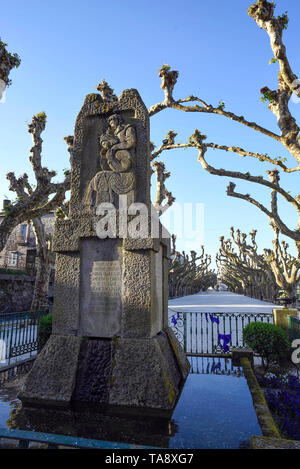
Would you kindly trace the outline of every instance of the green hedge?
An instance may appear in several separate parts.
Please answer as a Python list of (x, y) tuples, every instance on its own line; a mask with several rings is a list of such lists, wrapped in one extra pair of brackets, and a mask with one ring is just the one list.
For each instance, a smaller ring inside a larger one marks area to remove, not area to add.
[(262, 357), (264, 368), (268, 368), (271, 363), (278, 363), (288, 358), (290, 353), (290, 344), (287, 332), (281, 328), (272, 324), (259, 322), (253, 322), (246, 326), (243, 331), (243, 337), (246, 345), (253, 349), (253, 351)]
[(49, 315), (43, 316), (39, 322), (37, 334), (38, 350), (38, 352), (40, 352), (46, 343), (50, 336), (52, 332), (52, 314), (47, 314)]
[(19, 275), (28, 275), (28, 272), (24, 270), (19, 270), (4, 268), (0, 268), (0, 274), (4, 274)]

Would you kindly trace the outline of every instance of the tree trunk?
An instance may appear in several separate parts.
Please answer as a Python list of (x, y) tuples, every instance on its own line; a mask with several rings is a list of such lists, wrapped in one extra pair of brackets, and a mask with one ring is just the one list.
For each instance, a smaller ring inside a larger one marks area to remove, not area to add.
[(33, 298), (32, 300), (31, 309), (34, 311), (44, 309), (48, 307), (48, 301), (47, 297), (49, 281), (50, 269), (50, 259), (47, 239), (45, 229), (40, 218), (37, 218), (32, 221), (36, 237), (37, 248), (36, 265), (36, 275)]

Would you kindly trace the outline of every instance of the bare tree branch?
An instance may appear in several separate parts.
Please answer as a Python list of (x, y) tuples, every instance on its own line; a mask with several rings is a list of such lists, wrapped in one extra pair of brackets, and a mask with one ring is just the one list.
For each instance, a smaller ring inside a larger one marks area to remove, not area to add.
[(283, 31), (286, 29), (288, 22), (287, 12), (277, 18), (274, 15), (274, 11), (275, 7), (274, 3), (264, 0), (259, 0), (248, 9), (248, 14), (255, 20), (258, 26), (266, 31), (269, 36), (271, 46), (275, 59), (279, 64), (281, 76), (290, 89), (290, 91), (295, 93), (300, 98), (300, 88), (295, 86), (295, 80), (297, 80), (297, 76), (292, 70), (286, 54), (286, 48), (282, 40)]
[(7, 178), (10, 183), (9, 189), (17, 194), (17, 201), (5, 209), (5, 215), (1, 221), (0, 226), (0, 250), (3, 249), (12, 230), (19, 224), (25, 221), (40, 217), (59, 207), (64, 201), (66, 192), (70, 189), (70, 173), (66, 174), (63, 182), (57, 183), (52, 183), (52, 178), (56, 175), (55, 171), (49, 171), (48, 168), (42, 166), (41, 160), (42, 144), (41, 134), (45, 128), (46, 121), (46, 117), (45, 113), (40, 113), (32, 117), (32, 122), (28, 126), (28, 132), (32, 135), (33, 145), (30, 151), (30, 155), (29, 159), (32, 166), (36, 180), (36, 188), (29, 183), (27, 173), (17, 179), (13, 172), (7, 173)]

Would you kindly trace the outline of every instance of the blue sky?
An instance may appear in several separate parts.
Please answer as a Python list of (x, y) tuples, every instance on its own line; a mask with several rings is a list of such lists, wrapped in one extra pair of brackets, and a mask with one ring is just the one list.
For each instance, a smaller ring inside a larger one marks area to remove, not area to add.
[[(59, 172), (57, 179), (62, 179), (62, 170), (69, 166), (67, 149), (62, 137), (73, 133), (75, 120), (86, 94), (93, 92), (95, 87), (104, 77), (119, 95), (125, 88), (138, 88), (147, 108), (163, 99), (157, 71), (164, 62), (180, 72), (174, 95), (178, 99), (193, 94), (214, 105), (225, 100), (226, 109), (278, 132), (275, 118), (261, 101), (259, 91), (263, 86), (276, 87), (277, 64), (268, 65), (272, 55), (268, 37), (246, 13), (251, 0), (233, 0), (209, 2), (202, 0), (171, 1), (103, 0), (19, 1), (14, 0), (1, 6), (0, 31), (2, 40), (8, 43), (10, 52), (17, 52), (22, 60), (21, 66), (10, 74), (14, 84), (6, 92), (6, 102), (0, 105), (0, 199), (6, 195), (11, 196), (4, 174), (13, 170), (18, 176), (25, 171), (31, 174), (28, 159), (31, 142), (26, 125), (32, 115), (44, 110), (49, 120), (43, 136), (43, 162)], [(204, 172), (197, 160), (197, 151), (190, 149), (167, 152), (162, 158), (171, 174), (168, 184), (178, 203), (204, 203), (204, 243), (207, 251), (214, 254), (218, 248), (220, 236), (229, 234), (230, 225), (247, 232), (254, 228), (258, 229), (258, 239), (261, 249), (271, 246), (272, 234), (268, 219), (258, 209), (243, 201), (225, 196), (228, 180)], [(158, 145), (170, 128), (178, 132), (178, 141), (184, 142), (196, 127), (208, 136), (208, 140), (220, 144), (241, 146), (246, 149), (272, 155), (289, 156), (278, 143), (223, 117), (167, 110), (151, 117), (151, 140)], [(300, 65), (298, 19), (300, 14), (300, 4), (294, 0), (277, 0), (276, 15), (287, 11), (291, 21), (284, 36), (290, 62), (295, 73), (299, 75)], [(269, 165), (217, 151), (209, 151), (207, 160), (217, 167), (246, 171), (263, 176)], [(237, 191), (249, 193), (269, 205), (269, 190), (238, 180)], [(299, 193), (298, 174), (282, 175), (282, 185), (293, 193)], [(296, 228), (297, 214), (285, 204), (281, 202), (282, 216), (290, 228)], [(299, 122), (300, 104), (291, 103), (290, 108)], [(178, 248), (187, 250), (193, 246), (185, 239), (178, 241)]]

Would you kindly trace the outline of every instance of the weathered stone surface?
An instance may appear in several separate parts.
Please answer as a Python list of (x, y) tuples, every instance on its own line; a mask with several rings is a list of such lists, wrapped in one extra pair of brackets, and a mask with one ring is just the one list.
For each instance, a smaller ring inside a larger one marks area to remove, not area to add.
[(274, 438), (280, 438), (280, 433), (277, 427), (273, 417), (269, 409), (263, 392), (259, 385), (255, 375), (252, 367), (247, 357), (241, 357), (240, 360), (247, 382), (249, 389), (251, 393), (254, 407), (257, 417), (260, 426), (262, 431), (263, 436)]
[(164, 329), (164, 330), (168, 337), (170, 345), (174, 354), (176, 357), (176, 362), (182, 376), (182, 380), (185, 381), (189, 373), (190, 369), (190, 364), (183, 349), (180, 345), (178, 340), (175, 335), (172, 329), (168, 326), (167, 325)]
[(168, 314), (168, 300), (169, 290), (168, 292), (169, 286), (169, 264), (168, 259), (164, 255), (163, 260), (163, 310), (162, 327), (165, 331), (168, 327), (168, 321), (169, 323)]
[(73, 397), (73, 401), (102, 404), (107, 404), (109, 400), (110, 377), (112, 365), (114, 342), (110, 340), (103, 340), (87, 339), (82, 341), (79, 359), (79, 363), (75, 389)]
[(251, 439), (251, 448), (254, 449), (300, 449), (300, 441), (283, 439), (279, 438), (275, 438), (260, 436), (252, 436)]
[[(149, 117), (148, 112), (137, 90), (131, 89), (123, 92), (117, 101), (110, 103), (105, 102), (99, 94), (91, 94), (87, 96), (75, 123), (74, 148), (74, 152), (72, 168), (72, 187), (70, 207), (72, 216), (80, 216), (82, 212), (82, 202), (87, 186), (90, 181), (100, 168), (100, 159), (94, 157), (100, 153), (100, 136), (105, 133), (107, 127), (106, 120), (109, 115), (119, 113), (126, 124), (134, 126), (137, 135), (136, 148), (135, 177), (136, 175), (136, 200), (148, 204), (150, 203), (150, 167), (149, 160), (150, 156), (149, 149)], [(85, 163), (82, 166), (83, 154)]]
[(132, 239), (128, 237), (129, 238), (124, 238), (123, 244), (123, 248), (126, 250), (130, 251), (143, 250), (150, 249), (155, 251), (158, 252), (160, 248), (160, 240), (156, 238), (150, 238)]
[(237, 366), (237, 367), (241, 366), (241, 358), (242, 358), (246, 357), (249, 361), (253, 369), (254, 367), (254, 353), (252, 349), (240, 349), (232, 348), (231, 350), (232, 358), (232, 362), (233, 366)]
[(72, 397), (75, 384), (80, 346), (80, 339), (77, 337), (52, 335), (36, 360), (31, 370), (20, 394), (19, 397), (23, 402), (31, 404), (38, 404), (40, 403), (59, 406), (69, 404)]
[(151, 312), (152, 290), (151, 292), (152, 277), (151, 252), (142, 250), (144, 251), (124, 251), (123, 256), (123, 267), (124, 271), (123, 284), (123, 302), (122, 325), (121, 333), (122, 337), (150, 337), (151, 333)]
[(53, 333), (65, 335), (67, 334), (76, 335), (79, 327), (79, 318), (80, 314), (79, 305), (80, 283), (80, 258), (79, 253), (58, 253), (56, 257), (56, 269), (55, 278), (54, 299), (55, 297), (53, 312)]
[(25, 275), (20, 275), (0, 274), (0, 310), (4, 309), (8, 305), (12, 311), (16, 312), (29, 311), (30, 309), (33, 295), (34, 285), (34, 277)]
[(151, 409), (163, 409), (170, 412), (173, 409), (181, 389), (183, 382), (183, 377), (179, 367), (177, 367), (172, 348), (165, 333), (162, 332), (155, 337), (146, 339), (139, 339), (121, 338), (116, 342), (115, 357), (115, 365), (112, 372), (111, 384), (112, 384), (109, 401), (109, 405)]
[[(101, 217), (93, 214), (83, 214), (79, 218), (78, 216), (67, 220), (56, 220), (55, 227), (55, 236), (53, 242), (52, 249), (57, 252), (76, 252), (80, 251), (80, 240), (83, 238), (92, 238), (97, 236), (97, 224), (101, 219)], [(149, 217), (149, 222), (148, 237), (136, 238), (131, 237), (129, 232), (126, 233), (126, 237), (123, 237), (123, 249), (128, 250), (145, 250), (150, 249), (158, 252), (161, 244), (164, 246), (164, 257), (169, 259), (170, 255), (170, 237), (161, 237), (162, 225), (159, 224), (157, 237), (151, 237), (151, 220)], [(121, 218), (118, 210), (116, 210), (116, 232), (119, 233), (120, 218)]]

